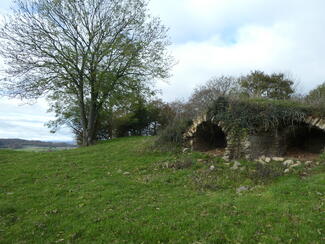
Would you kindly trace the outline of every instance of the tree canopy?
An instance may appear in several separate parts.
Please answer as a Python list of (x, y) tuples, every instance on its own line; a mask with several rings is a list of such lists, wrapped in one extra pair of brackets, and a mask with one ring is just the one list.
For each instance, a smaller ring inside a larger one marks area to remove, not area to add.
[(325, 83), (323, 83), (316, 88), (310, 91), (308, 95), (306, 96), (306, 100), (307, 102), (312, 104), (321, 106), (325, 106)]
[(6, 77), (2, 79), (7, 95), (25, 98), (37, 98), (41, 96), (47, 96), (55, 105), (56, 113), (61, 114), (65, 112), (67, 106), (73, 105), (81, 125), (84, 145), (92, 144), (96, 137), (96, 124), (101, 110), (108, 101), (116, 100), (117, 95), (127, 94), (140, 87), (148, 87), (150, 81), (156, 78), (167, 78), (173, 61), (167, 51), (169, 43), (167, 36), (168, 29), (162, 25), (159, 19), (149, 16), (146, 0), (15, 0), (15, 11), (6, 20), (0, 30), (0, 39), (2, 43), (0, 51), (7, 64)]
[(289, 98), (294, 92), (294, 82), (288, 78), (282, 73), (274, 73), (270, 75), (266, 74), (261, 71), (254, 71), (249, 74), (240, 78), (240, 84), (244, 91), (248, 96), (257, 98), (260, 97), (270, 98), (283, 100)]

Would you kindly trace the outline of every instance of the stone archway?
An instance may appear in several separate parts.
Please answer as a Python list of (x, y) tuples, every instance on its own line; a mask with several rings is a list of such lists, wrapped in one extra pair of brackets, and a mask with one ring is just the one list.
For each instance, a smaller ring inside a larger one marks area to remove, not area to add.
[(309, 118), (304, 122), (296, 125), (285, 133), (286, 149), (285, 156), (298, 157), (318, 157), (318, 155), (324, 151), (325, 147), (325, 127), (321, 119), (313, 119)]
[(227, 138), (221, 127), (209, 121), (205, 121), (198, 125), (192, 139), (193, 140), (192, 145), (193, 150), (204, 151), (210, 151), (216, 149), (225, 149), (227, 146)]
[(214, 154), (219, 156), (223, 156), (225, 152), (228, 145), (228, 138), (226, 133), (220, 122), (218, 124), (206, 119), (206, 116), (203, 116), (196, 119), (193, 124), (189, 129), (184, 135), (185, 140), (191, 148), (193, 150), (213, 153)]
[(215, 155), (222, 156), (227, 159), (236, 159), (240, 158), (255, 159), (264, 156), (272, 157), (279, 156), (284, 156), (302, 158), (306, 156), (316, 157), (325, 149), (325, 120), (316, 118), (309, 117), (302, 122), (294, 124), (288, 127), (275, 128), (271, 131), (264, 131), (253, 134), (242, 134), (230, 133), (233, 129), (221, 122), (216, 123), (210, 120), (205, 116), (201, 116), (194, 121), (192, 125), (184, 135), (186, 145), (193, 150), (204, 151), (218, 151)]

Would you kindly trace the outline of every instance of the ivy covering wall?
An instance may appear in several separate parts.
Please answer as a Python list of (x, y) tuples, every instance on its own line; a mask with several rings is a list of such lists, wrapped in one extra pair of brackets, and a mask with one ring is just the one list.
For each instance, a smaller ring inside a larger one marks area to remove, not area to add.
[(292, 101), (285, 101), (265, 99), (251, 99), (231, 100), (220, 96), (215, 102), (211, 108), (209, 108), (207, 115), (209, 120), (217, 122), (221, 120), (227, 129), (232, 130), (236, 129), (241, 130), (245, 129), (250, 134), (256, 134), (262, 131), (268, 131), (289, 126), (295, 124), (303, 123), (307, 117), (325, 118), (325, 109), (320, 107), (312, 106)]

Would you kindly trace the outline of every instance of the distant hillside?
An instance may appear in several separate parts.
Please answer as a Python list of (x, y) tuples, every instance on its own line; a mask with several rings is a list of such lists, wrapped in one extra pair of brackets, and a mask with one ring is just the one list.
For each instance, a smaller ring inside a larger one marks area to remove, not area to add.
[(64, 148), (62, 147), (68, 148), (75, 147), (75, 145), (67, 143), (59, 142), (48, 142), (32, 140), (12, 139), (0, 139), (0, 148), (15, 149), (20, 149), (28, 147), (35, 147), (54, 148), (59, 148), (57, 147)]

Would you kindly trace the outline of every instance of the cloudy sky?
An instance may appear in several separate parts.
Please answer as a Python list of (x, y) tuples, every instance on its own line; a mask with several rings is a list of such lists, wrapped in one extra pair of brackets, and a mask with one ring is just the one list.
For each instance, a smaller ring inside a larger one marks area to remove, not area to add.
[[(171, 51), (178, 63), (172, 71), (172, 76), (168, 82), (158, 82), (158, 86), (162, 92), (162, 98), (166, 101), (171, 101), (177, 99), (186, 99), (194, 88), (203, 83), (211, 77), (221, 75), (240, 75), (256, 69), (268, 72), (284, 72), (288, 74), (299, 83), (299, 91), (305, 93), (314, 88), (325, 81), (325, 27), (325, 0), (176, 0), (151, 0), (150, 8), (153, 15), (160, 17), (165, 25), (170, 26)], [(11, 138), (16, 137), (30, 139), (53, 140), (71, 140), (71, 135), (66, 128), (53, 136), (43, 124), (54, 116), (46, 113), (47, 107), (46, 102), (41, 101), (33, 105), (21, 105), (23, 102), (0, 98), (0, 138)], [(7, 11), (10, 0), (0, 0), (0, 13)]]

